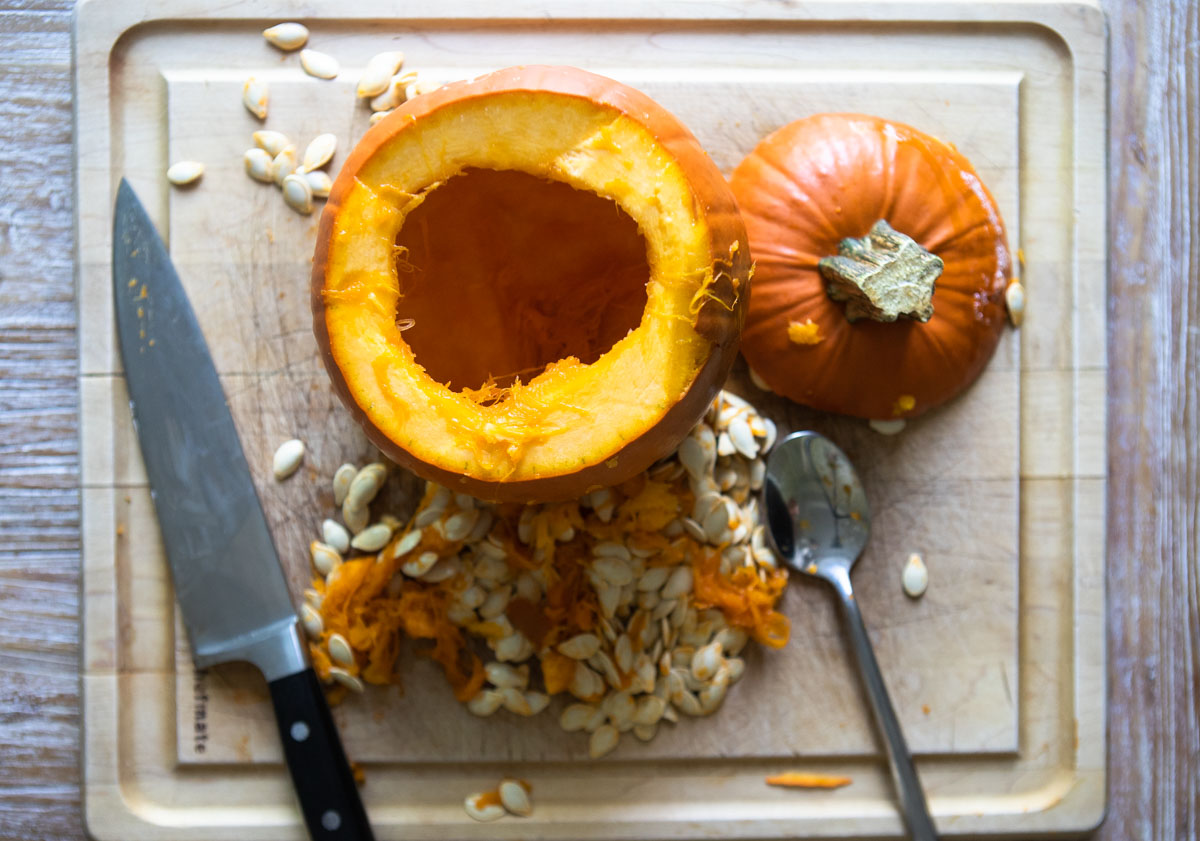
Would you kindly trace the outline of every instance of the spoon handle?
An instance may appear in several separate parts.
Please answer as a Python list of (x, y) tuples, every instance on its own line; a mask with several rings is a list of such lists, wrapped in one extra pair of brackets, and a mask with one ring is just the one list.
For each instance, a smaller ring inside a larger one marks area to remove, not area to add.
[(936, 841), (937, 835), (918, 776), (874, 654), (861, 613), (852, 591), (848, 573), (844, 572), (833, 580), (837, 592), (857, 663), (876, 723), (884, 738), (890, 768), (903, 805), (905, 819), (913, 839), (917, 841)]

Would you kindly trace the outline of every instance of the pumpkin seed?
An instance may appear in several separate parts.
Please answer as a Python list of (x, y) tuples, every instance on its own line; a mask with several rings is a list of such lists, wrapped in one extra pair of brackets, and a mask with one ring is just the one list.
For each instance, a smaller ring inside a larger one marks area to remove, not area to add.
[(668, 704), (668, 705), (664, 711), (663, 719), (673, 723), (678, 723), (679, 719), (677, 710), (672, 706)]
[(762, 391), (771, 392), (772, 390), (765, 380), (752, 368), (748, 368), (749, 378), (754, 385)]
[(462, 572), (462, 564), (456, 555), (441, 559), (429, 570), (423, 575), (419, 576), (422, 581), (430, 584), (434, 584), (449, 580)]
[(246, 109), (260, 120), (266, 119), (268, 112), (269, 90), (266, 81), (251, 76), (244, 82), (242, 94), (242, 102)]
[(312, 588), (305, 588), (304, 593), (305, 601), (315, 609), (319, 610), (321, 608), (323, 601), (323, 594)]
[(485, 665), (485, 675), (488, 682), (499, 689), (513, 688), (524, 689), (528, 686), (529, 672), (528, 666), (517, 668), (506, 663), (492, 662)]
[(285, 176), (281, 185), (285, 202), (294, 210), (304, 215), (311, 214), (314, 206), (312, 190), (308, 183), (302, 175), (293, 173)]
[(928, 576), (927, 569), (920, 555), (912, 552), (908, 558), (902, 574), (902, 583), (905, 593), (914, 599), (919, 597), (925, 592), (928, 582)]
[(471, 533), (481, 513), (477, 510), (472, 509), (465, 511), (460, 511), (446, 519), (444, 523), (444, 533), (447, 540), (454, 542), (462, 541)]
[(352, 648), (344, 636), (339, 633), (335, 632), (330, 634), (327, 644), (329, 654), (331, 659), (338, 664), (347, 667), (354, 667), (355, 660)]
[(698, 479), (708, 471), (706, 454), (699, 440), (689, 435), (681, 444), (677, 452), (678, 457), (691, 477)]
[(506, 778), (501, 781), (498, 788), (501, 803), (507, 811), (515, 815), (526, 817), (532, 814), (532, 806), (526, 786), (519, 781), (514, 779)]
[(494, 714), (502, 706), (504, 697), (498, 690), (485, 689), (476, 693), (466, 704), (468, 710), (475, 715), (485, 717)]
[(688, 716), (697, 717), (703, 715), (705, 711), (701, 705), (697, 696), (684, 687), (677, 695), (673, 694), (671, 698), (672, 702), (679, 711)]
[(336, 151), (337, 145), (337, 136), (330, 133), (323, 133), (313, 139), (305, 149), (299, 169), (300, 174), (304, 174), (322, 167), (330, 161)]
[(635, 711), (632, 718), (635, 725), (655, 725), (662, 717), (667, 705), (665, 699), (652, 695), (646, 695), (638, 699)]
[(322, 523), (322, 538), (324, 543), (343, 554), (350, 548), (350, 535), (342, 525), (331, 519), (325, 519)]
[(256, 148), (264, 150), (272, 159), (291, 144), (287, 136), (278, 131), (268, 130), (255, 131), (252, 135)]
[(420, 578), (430, 571), (438, 561), (438, 556), (435, 552), (427, 551), (401, 565), (401, 571), (407, 576), (414, 578)]
[(717, 438), (717, 453), (718, 457), (728, 457), (733, 455), (737, 451), (728, 432), (722, 431)]
[(764, 455), (772, 449), (777, 437), (777, 428), (775, 423), (769, 418), (764, 417), (763, 421), (766, 431), (763, 443), (759, 453)]
[(869, 427), (877, 433), (890, 436), (900, 433), (907, 425), (906, 420), (902, 418), (893, 418), (889, 419), (872, 419), (868, 421)]
[(584, 703), (576, 703), (566, 706), (560, 715), (559, 723), (563, 730), (570, 732), (575, 732), (583, 729), (598, 709), (592, 705)]
[(303, 173), (303, 176), (308, 183), (314, 198), (327, 198), (332, 188), (333, 181), (329, 174), (320, 170), (314, 170), (309, 172)]
[(592, 562), (591, 569), (606, 582), (617, 587), (621, 587), (633, 581), (633, 574), (629, 563), (615, 557), (597, 557)]
[(300, 54), (300, 62), (303, 70), (309, 75), (323, 79), (334, 79), (338, 74), (341, 68), (338, 62), (333, 56), (311, 49), (303, 49)]
[(506, 813), (504, 807), (499, 803), (485, 801), (485, 796), (491, 793), (479, 793), (468, 796), (464, 801), (464, 808), (467, 814), (473, 819), (480, 822), (488, 822), (503, 817)]
[(672, 572), (667, 582), (663, 587), (661, 594), (663, 599), (676, 599), (692, 590), (692, 571), (690, 566), (684, 564), (676, 567)]
[(535, 691), (525, 691), (525, 697), (531, 711), (529, 715), (536, 715), (543, 711), (549, 704), (550, 699), (547, 694)]
[(323, 620), (318, 610), (308, 603), (301, 605), (301, 620), (306, 632), (311, 638), (315, 639), (319, 638), (323, 631)]
[(367, 465), (357, 472), (350, 483), (344, 503), (354, 508), (364, 508), (372, 502), (383, 485), (386, 478), (387, 471), (384, 465), (376, 462)]
[(748, 460), (757, 457), (758, 445), (744, 414), (735, 418), (730, 422), (728, 430), (729, 437), (737, 451)]
[(616, 666), (621, 672), (628, 673), (633, 669), (633, 657), (632, 644), (630, 638), (627, 634), (621, 634), (618, 639), (614, 647), (613, 657)]
[(389, 111), (404, 103), (407, 98), (406, 91), (409, 85), (416, 80), (416, 73), (411, 71), (397, 73), (389, 77), (381, 91), (370, 99), (369, 106), (374, 112)]
[(515, 632), (500, 640), (496, 645), (495, 654), (498, 660), (509, 662), (520, 662), (532, 655), (532, 644), (519, 632)]
[(702, 714), (710, 714), (716, 710), (723, 703), (727, 690), (727, 682), (722, 683), (715, 683), (700, 690), (698, 694), (697, 700)]
[(1010, 322), (1015, 327), (1020, 327), (1023, 321), (1025, 309), (1025, 296), (1023, 284), (1019, 281), (1014, 279), (1005, 288), (1005, 298), (1006, 306)]
[(589, 738), (589, 756), (593, 759), (601, 758), (611, 752), (617, 747), (619, 740), (619, 732), (615, 727), (606, 724), (598, 728)]
[(684, 529), (687, 535), (698, 542), (703, 543), (707, 540), (707, 536), (703, 527), (693, 519), (689, 518), (683, 518), (682, 522)]
[(505, 709), (518, 715), (525, 716), (529, 716), (533, 714), (532, 707), (524, 692), (520, 689), (516, 687), (507, 687), (498, 690), (502, 697), (502, 703)]
[(351, 541), (352, 548), (365, 552), (377, 552), (391, 540), (392, 530), (387, 524), (380, 522), (372, 525), (356, 534)]
[(273, 26), (263, 31), (263, 37), (272, 45), (279, 49), (286, 51), (292, 51), (300, 48), (306, 43), (309, 36), (309, 30), (300, 23), (292, 22), (285, 22)]
[(169, 167), (166, 174), (168, 181), (175, 186), (183, 186), (197, 181), (204, 174), (204, 163), (197, 161), (179, 161)]
[(365, 686), (362, 680), (341, 667), (336, 666), (332, 666), (329, 671), (330, 677), (340, 684), (357, 693), (363, 693), (365, 690)]
[(575, 636), (558, 645), (558, 652), (575, 660), (585, 660), (598, 652), (600, 648), (600, 641), (598, 637), (589, 633), (583, 633)]
[(356, 95), (360, 98), (366, 98), (373, 97), (385, 91), (391, 78), (397, 73), (404, 61), (404, 53), (397, 51), (390, 51), (376, 54), (367, 63), (356, 87)]
[(624, 691), (610, 693), (604, 700), (603, 707), (613, 725), (619, 728), (627, 723), (631, 723), (636, 709), (636, 704), (629, 692)]
[(252, 179), (265, 183), (273, 183), (272, 168), (272, 157), (264, 150), (256, 147), (245, 152), (243, 158), (245, 171)]
[(508, 605), (513, 588), (507, 584), (493, 591), (479, 608), (479, 615), (486, 620), (493, 619), (504, 613)]
[(297, 164), (295, 146), (289, 145), (273, 158), (270, 171), (272, 180), (275, 184), (282, 187), (284, 179), (295, 171)]
[(614, 617), (619, 606), (621, 595), (621, 588), (603, 582), (602, 585), (596, 588), (597, 597), (604, 617), (609, 618)]
[(421, 540), (422, 536), (422, 530), (418, 528), (414, 529), (404, 534), (396, 543), (393, 548), (392, 555), (392, 559), (397, 559), (407, 554), (417, 547)]
[(728, 669), (729, 679), (730, 684), (735, 683), (743, 676), (745, 669), (745, 661), (738, 657), (730, 657), (724, 662)]
[(356, 466), (350, 463), (343, 463), (337, 470), (334, 475), (332, 482), (335, 505), (341, 506), (345, 499), (351, 483), (357, 472)]
[(656, 734), (657, 728), (657, 724), (644, 725), (646, 724), (635, 724), (632, 729), (634, 734), (640, 741), (647, 742), (652, 740)]
[(604, 541), (596, 544), (593, 550), (593, 555), (597, 558), (616, 558), (626, 562), (632, 561), (632, 557), (629, 549), (623, 544), (613, 541)]
[(305, 453), (305, 445), (298, 439), (291, 439), (278, 446), (273, 457), (273, 470), (276, 481), (281, 481), (294, 474), (300, 465)]
[(749, 640), (748, 632), (740, 628), (727, 627), (718, 631), (715, 637), (715, 642), (721, 645), (722, 651), (733, 657), (741, 652)]
[(714, 675), (723, 662), (721, 642), (712, 642), (697, 650), (691, 660), (691, 674), (699, 681), (707, 681)]
[(334, 548), (324, 543), (314, 540), (310, 545), (310, 553), (313, 565), (323, 576), (328, 576), (334, 569), (343, 563), (342, 555)]
[(604, 680), (594, 671), (583, 663), (577, 663), (568, 690), (576, 697), (583, 701), (593, 701), (604, 693)]

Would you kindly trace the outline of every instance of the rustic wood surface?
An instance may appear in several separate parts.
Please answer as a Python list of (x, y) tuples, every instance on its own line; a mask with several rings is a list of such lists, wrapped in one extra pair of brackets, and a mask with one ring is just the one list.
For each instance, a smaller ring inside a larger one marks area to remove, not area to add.
[[(1106, 2), (1111, 38), (1109, 181), (1111, 220), (1109, 539), (1110, 815), (1098, 838), (1192, 839), (1200, 835), (1200, 581), (1196, 561), (1200, 419), (1197, 414), (1198, 299), (1191, 286), (1200, 265), (1200, 5), (1185, 1), (1148, 4)], [(77, 670), (79, 522), (75, 312), (73, 297), (73, 221), (69, 5), (61, 0), (2, 0), (0, 12), (0, 840), (81, 838)]]

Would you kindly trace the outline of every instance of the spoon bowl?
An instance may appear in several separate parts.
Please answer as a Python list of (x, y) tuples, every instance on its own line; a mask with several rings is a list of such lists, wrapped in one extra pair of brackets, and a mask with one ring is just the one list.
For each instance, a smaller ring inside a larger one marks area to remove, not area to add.
[(779, 442), (768, 457), (763, 493), (769, 541), (782, 560), (796, 571), (828, 581), (834, 588), (874, 719), (883, 738), (889, 764), (903, 808), (904, 819), (913, 838), (919, 841), (934, 841), (937, 837), (921, 784), (876, 660), (850, 580), (851, 569), (865, 547), (870, 533), (870, 514), (864, 489), (851, 462), (837, 446), (817, 432), (796, 432)]

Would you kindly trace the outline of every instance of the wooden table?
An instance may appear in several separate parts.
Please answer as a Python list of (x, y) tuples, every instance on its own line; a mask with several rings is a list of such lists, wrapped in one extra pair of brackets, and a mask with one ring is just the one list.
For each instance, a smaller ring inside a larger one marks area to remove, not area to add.
[[(1109, 552), (1110, 816), (1097, 837), (1108, 839), (1195, 839), (1200, 830), (1200, 571), (1195, 560), (1200, 499), (1200, 392), (1193, 374), (1200, 359), (1200, 300), (1191, 281), (1200, 275), (1200, 6), (1193, 2), (1159, 2), (1150, 7), (1106, 1), (1111, 37), (1110, 109), (1111, 295), (1109, 310), (1110, 436)], [(78, 594), (80, 545), (77, 416), (70, 62), (71, 9), (64, 0), (1, 0), (0, 5), (0, 817), (0, 841), (82, 838), (79, 789)]]

